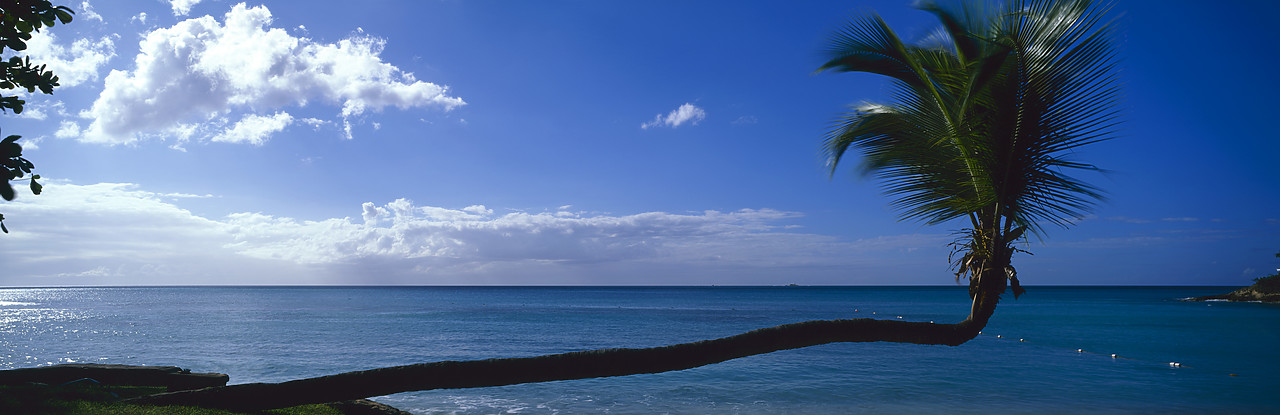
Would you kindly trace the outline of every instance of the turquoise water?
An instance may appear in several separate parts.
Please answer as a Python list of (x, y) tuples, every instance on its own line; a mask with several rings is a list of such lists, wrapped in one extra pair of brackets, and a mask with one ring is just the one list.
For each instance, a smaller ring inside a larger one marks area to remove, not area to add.
[[(1022, 299), (1004, 301), (983, 336), (958, 347), (887, 344), (834, 344), (751, 357), (680, 372), (487, 388), (406, 393), (376, 399), (404, 409), (423, 414), (713, 413), (718, 414), (829, 413), (1081, 413), (1280, 413), (1280, 305), (1179, 302), (1177, 298), (1226, 292), (1224, 287), (1032, 287)], [(76, 362), (164, 365), (231, 374), (232, 383), (269, 382), (409, 363), (534, 355), (603, 348), (656, 346), (731, 335), (752, 329), (805, 320), (860, 317), (947, 322), (962, 320), (968, 309), (966, 290), (956, 287), (170, 287), (162, 288), (98, 288), (0, 289), (0, 369)]]

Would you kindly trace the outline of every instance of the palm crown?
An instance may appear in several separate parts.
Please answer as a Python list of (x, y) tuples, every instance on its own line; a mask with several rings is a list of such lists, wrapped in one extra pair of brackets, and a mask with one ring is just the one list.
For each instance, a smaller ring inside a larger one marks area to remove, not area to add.
[(938, 17), (942, 27), (922, 44), (905, 44), (878, 15), (854, 20), (833, 36), (829, 61), (818, 70), (878, 73), (895, 80), (895, 104), (864, 104), (843, 116), (824, 141), (832, 172), (849, 149), (856, 149), (863, 157), (862, 170), (884, 181), (886, 192), (895, 198), (893, 205), (903, 211), (903, 217), (936, 224), (968, 216), (971, 226), (956, 243), (958, 276), (976, 277), (985, 271), (1002, 271), (1013, 282), (1015, 294), (1021, 293), (1009, 257), (1026, 231), (1042, 235), (1044, 224), (1067, 225), (1102, 197), (1097, 188), (1063, 173), (1070, 169), (1097, 170), (1094, 166), (1066, 158), (1078, 147), (1110, 138), (1116, 123), (1119, 87), (1115, 83), (1113, 52), (1107, 39), (1111, 24), (1100, 21), (1106, 13), (1086, 0), (1017, 0), (990, 8), (981, 3), (947, 8), (930, 2), (919, 6)]

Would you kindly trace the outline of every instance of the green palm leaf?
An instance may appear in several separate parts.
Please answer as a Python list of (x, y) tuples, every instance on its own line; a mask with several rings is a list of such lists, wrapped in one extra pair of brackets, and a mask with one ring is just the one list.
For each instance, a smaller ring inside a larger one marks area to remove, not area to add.
[(937, 16), (941, 28), (929, 44), (904, 44), (878, 15), (857, 19), (833, 35), (827, 61), (818, 71), (865, 72), (893, 78), (895, 103), (860, 105), (838, 119), (822, 143), (833, 173), (849, 151), (857, 152), (862, 161), (859, 171), (877, 178), (904, 218), (937, 224), (968, 216), (971, 227), (959, 245), (958, 275), (1004, 274), (1016, 284), (1016, 272), (1008, 263), (1014, 244), (1028, 233), (1042, 235), (1046, 224), (1068, 226), (1072, 220), (1085, 214), (1102, 195), (1099, 189), (1066, 173), (1072, 170), (1099, 171), (1093, 165), (1069, 159), (1077, 148), (1111, 138), (1118, 119), (1114, 53), (1108, 42), (1112, 25), (1102, 20), (1108, 11), (1085, 0), (1015, 0), (990, 9), (982, 2), (946, 6), (928, 2), (919, 7)]

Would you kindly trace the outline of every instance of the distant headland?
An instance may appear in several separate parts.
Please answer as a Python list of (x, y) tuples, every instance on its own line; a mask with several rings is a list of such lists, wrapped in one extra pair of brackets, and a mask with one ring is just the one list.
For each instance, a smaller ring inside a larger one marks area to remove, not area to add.
[(1280, 273), (1255, 280), (1255, 284), (1234, 291), (1226, 294), (1188, 298), (1186, 301), (1215, 301), (1250, 302), (1280, 303)]

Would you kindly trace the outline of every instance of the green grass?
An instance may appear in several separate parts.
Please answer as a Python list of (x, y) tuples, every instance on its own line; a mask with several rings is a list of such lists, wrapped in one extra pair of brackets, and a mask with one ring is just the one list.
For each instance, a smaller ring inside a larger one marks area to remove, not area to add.
[[(103, 414), (144, 415), (242, 415), (247, 413), (186, 406), (155, 406), (127, 404), (116, 402), (121, 399), (164, 392), (164, 387), (79, 385), (59, 386), (31, 385), (0, 387), (0, 414), (40, 414), (63, 415)], [(325, 405), (304, 405), (294, 407), (248, 414), (308, 415), (344, 415), (339, 411)]]

